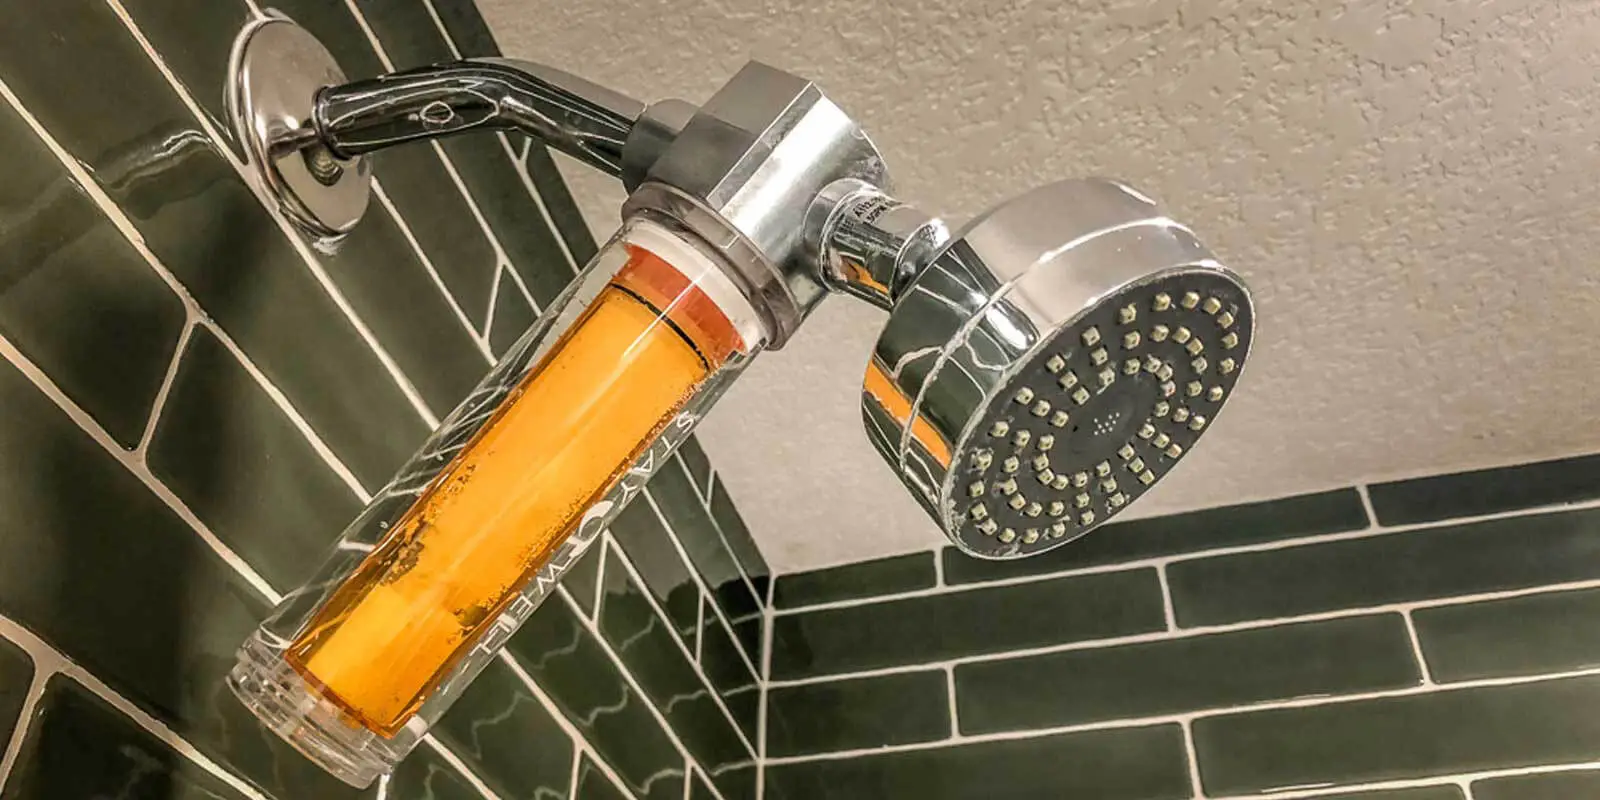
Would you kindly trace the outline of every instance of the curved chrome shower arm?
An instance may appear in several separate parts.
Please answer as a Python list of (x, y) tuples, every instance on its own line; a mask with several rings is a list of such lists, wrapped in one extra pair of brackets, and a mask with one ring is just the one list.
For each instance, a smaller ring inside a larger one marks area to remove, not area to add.
[(322, 142), (337, 156), (348, 158), (404, 143), (484, 129), (520, 130), (604, 173), (621, 177), (624, 145), (646, 106), (641, 102), (568, 73), (532, 62), (494, 58), (437, 64), (324, 88), (317, 95), (312, 121)]

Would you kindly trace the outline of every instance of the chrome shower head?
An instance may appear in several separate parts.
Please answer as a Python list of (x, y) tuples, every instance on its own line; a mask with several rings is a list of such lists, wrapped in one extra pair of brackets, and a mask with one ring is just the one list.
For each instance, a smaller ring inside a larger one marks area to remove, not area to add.
[(1187, 229), (1162, 215), (1148, 198), (1118, 183), (1083, 179), (1047, 185), (993, 208), (952, 239), (943, 224), (888, 196), (889, 170), (867, 134), (809, 80), (752, 61), (700, 107), (674, 100), (643, 104), (559, 70), (526, 62), (492, 58), (435, 65), (345, 84), (326, 49), (288, 20), (273, 16), (250, 24), (235, 47), (230, 109), (262, 194), (328, 249), (361, 218), (372, 181), (363, 155), (401, 143), (488, 129), (516, 129), (621, 179), (631, 192), (623, 216), (662, 223), (717, 259), (732, 291), (744, 296), (767, 331), (766, 349), (780, 349), (830, 290), (850, 294), (891, 311), (867, 372), (863, 403), (869, 439), (959, 548), (982, 558), (1024, 557), (1059, 545), (1114, 517), (1168, 473), (1204, 433), (1231, 394), (1249, 349), (1254, 318), (1247, 289)]
[(970, 223), (898, 289), (888, 324), (876, 344), (862, 395), (868, 437), (959, 549), (976, 556), (995, 559), (1031, 556), (1081, 536), (1119, 513), (1172, 470), (1202, 436), (1231, 395), (1250, 348), (1254, 318), (1249, 292), (1240, 279), (1218, 262), (1187, 228), (1162, 215), (1151, 200), (1126, 186), (1108, 181), (1080, 180), (1051, 184), (1004, 203)]

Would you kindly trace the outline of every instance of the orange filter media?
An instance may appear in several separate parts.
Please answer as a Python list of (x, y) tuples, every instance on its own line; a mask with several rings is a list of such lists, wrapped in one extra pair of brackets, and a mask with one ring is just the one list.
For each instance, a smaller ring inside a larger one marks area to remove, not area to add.
[(289, 648), (285, 657), (298, 673), (363, 726), (385, 737), (396, 734), (567, 537), (591, 504), (604, 495), (708, 378), (745, 344), (722, 310), (680, 271), (651, 252), (629, 244), (628, 261), (470, 441), (339, 588)]

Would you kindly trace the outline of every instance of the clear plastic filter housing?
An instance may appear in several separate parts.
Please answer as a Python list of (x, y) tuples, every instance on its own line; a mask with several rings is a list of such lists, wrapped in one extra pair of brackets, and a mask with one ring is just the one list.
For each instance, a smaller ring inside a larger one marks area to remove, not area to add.
[(234, 692), (265, 724), (341, 780), (362, 787), (392, 770), (555, 586), (565, 572), (688, 434), (701, 416), (767, 341), (766, 329), (719, 259), (664, 223), (637, 217), (629, 220), (566, 292), (513, 347), (341, 536), (311, 581), (290, 593), (242, 647), (228, 681)]

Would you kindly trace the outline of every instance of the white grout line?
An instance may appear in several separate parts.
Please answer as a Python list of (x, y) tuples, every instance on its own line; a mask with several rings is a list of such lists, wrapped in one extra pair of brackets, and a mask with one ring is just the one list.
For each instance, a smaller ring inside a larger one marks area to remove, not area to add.
[[(698, 765), (697, 761), (684, 744), (678, 734), (639, 683), (600, 631), (596, 622), (583, 618), (580, 609), (564, 586), (558, 586), (556, 592), (573, 612), (611, 662), (630, 689), (639, 697), (640, 703), (651, 715), (661, 727), (664, 733), (688, 763)], [(743, 738), (742, 732), (730, 716), (729, 723), (733, 726), (735, 734)], [(719, 790), (713, 783), (710, 788), (717, 800), (723, 800)], [(711, 695), (721, 705), (720, 697), (712, 690)]]
[[(599, 552), (594, 557), (598, 559), (596, 564), (595, 577), (595, 586), (592, 591), (593, 611), (592, 618), (598, 619), (604, 602), (607, 574), (606, 567), (609, 560), (606, 556), (608, 547), (615, 547), (614, 543), (610, 542), (610, 530), (605, 528), (602, 532), (602, 539), (598, 542)], [(591, 545), (590, 550), (594, 549), (595, 545)], [(669, 625), (669, 630), (673, 627)]]
[(1192, 800), (1205, 800), (1206, 796), (1200, 774), (1196, 746), (1192, 728), (1192, 721), (1186, 720), (1181, 723), (1181, 729), (1185, 750), (1191, 788)]
[(485, 317), (481, 332), (475, 332), (475, 338), (483, 342), (487, 343), (493, 329), (501, 283), (507, 267), (503, 264), (497, 263), (494, 276), (491, 284)]
[[(574, 742), (570, 775), (567, 796), (571, 798), (575, 798), (579, 789), (579, 784), (584, 751), (581, 746)], [(560, 716), (558, 711), (555, 716)]]
[(149, 490), (195, 532), (212, 551), (246, 580), (252, 587), (276, 604), (281, 598), (261, 576), (235, 552), (206, 527), (181, 499), (152, 474), (140, 456), (122, 448), (90, 415), (64, 394), (48, 375), (33, 363), (4, 336), (0, 334), (0, 358), (10, 363), (118, 463), (140, 480)]
[[(564, 730), (572, 741), (575, 750), (574, 779), (578, 771), (578, 756), (586, 754), (595, 765), (628, 800), (635, 800), (631, 790), (609, 763), (597, 753), (583, 735), (544, 690), (509, 652), (503, 650), (498, 654), (499, 658), (543, 707), (556, 724)], [(576, 779), (568, 791), (576, 791)]]
[[(6, 83), (0, 79), (0, 95), (56, 157), (72, 179), (96, 205), (123, 237), (177, 296), (185, 308), (186, 318), (205, 324), (211, 322), (201, 306), (188, 290), (148, 247), (140, 233), (120, 207), (109, 197), (84, 166), (62, 146), (22, 104)], [(355, 489), (362, 488), (357, 480), (282, 393), (271, 384), (232, 338), (215, 325), (208, 325), (208, 329), (215, 333), (227, 349), (239, 360), (334, 472), (348, 485)]]
[[(504, 132), (495, 131), (496, 136), (528, 193), (534, 202), (567, 262), (575, 274), (581, 271), (582, 265), (578, 264), (561, 230), (549, 210), (543, 197), (532, 180), (524, 158), (520, 158)], [(431, 0), (423, 0), (423, 4), (454, 58), (460, 59), (464, 56), (438, 13)], [(513, 264), (512, 271), (516, 271)]]
[(685, 474), (693, 494), (709, 515), (711, 510), (711, 493), (715, 474), (713, 470), (704, 490), (698, 483), (686, 460), (682, 456), (681, 447), (674, 451), (673, 457), (678, 460)]
[(377, 789), (374, 800), (388, 800), (391, 776), (390, 774), (379, 775), (377, 785)]
[(1371, 529), (1380, 527), (1377, 515), (1371, 500), (1369, 489), (1366, 484), (1358, 484), (1355, 488), (1357, 492), (1368, 522), (1367, 529)]
[(1421, 646), (1419, 634), (1411, 610), (1407, 609), (1402, 612), (1404, 622), (1412, 653), (1419, 668), (1419, 674), (1424, 685), (1433, 685), (1434, 683), (1428, 663)]
[(432, 0), (422, 0), (421, 4), (425, 9), (432, 20), (438, 32), (455, 59), (462, 59), (463, 55), (433, 4)]
[[(700, 497), (707, 519), (733, 564), (741, 579), (753, 598), (759, 602), (760, 595), (742, 562), (739, 558), (711, 508), (711, 495), (714, 490), (714, 483), (708, 483), (706, 493)], [(673, 456), (682, 470), (694, 493), (699, 496), (699, 489), (694, 486), (693, 476), (679, 450), (675, 450)], [(715, 480), (714, 470), (711, 477)], [(668, 524), (669, 530), (675, 530)], [(667, 524), (664, 516), (663, 523)]]
[[(745, 653), (743, 644), (739, 639), (733, 626), (729, 621), (692, 560), (675, 529), (657, 503), (649, 487), (647, 486), (633, 501), (645, 500), (668, 533), (667, 537), (678, 553), (690, 577), (701, 591), (704, 600), (708, 600), (714, 614), (735, 644), (734, 649), (753, 675), (758, 671), (749, 654)], [(730, 552), (729, 557), (737, 563)]]
[(65, 675), (113, 707), (137, 726), (250, 800), (270, 800), (246, 781), (236, 776), (208, 757), (166, 725), (113, 690), (97, 677), (72, 661), (30, 630), (4, 616), (0, 616), (0, 635), (22, 648), (33, 660), (36, 672), (34, 683), (30, 685), (29, 698), (32, 704), (19, 719), (19, 733), (7, 750), (5, 764), (0, 764), (0, 784), (8, 773), (7, 768), (15, 761), (22, 736), (27, 727), (45, 680), (55, 674)]
[(1067, 577), (1125, 571), (1145, 567), (1161, 567), (1223, 556), (1284, 550), (1310, 545), (1360, 540), (1441, 528), (1465, 526), (1486, 522), (1600, 508), (1600, 497), (1580, 502), (1556, 504), (1386, 527), (1372, 526), (1361, 529), (1214, 548), (1043, 573), (1025, 575), (829, 602), (775, 610), (779, 616), (843, 608), (994, 587), (1031, 583)]
[(683, 785), (683, 800), (691, 800), (693, 784), (694, 772), (692, 766), (685, 769)]
[(1180, 640), (1195, 637), (1280, 627), (1296, 624), (1393, 613), (1404, 614), (1420, 610), (1459, 606), (1482, 602), (1600, 588), (1600, 578), (1473, 594), (1312, 613), (1166, 631), (1162, 630), (1107, 638), (1093, 639), (900, 665), (875, 669), (833, 673), (794, 679), (771, 680), (772, 687), (783, 687), (921, 671), (934, 668), (1083, 650), (1109, 648), (1126, 645)]
[(950, 727), (952, 737), (960, 735), (960, 728), (955, 678), (953, 666), (946, 666), (944, 670)]
[[(935, 576), (935, 588), (942, 588), (947, 586), (945, 574), (943, 551), (944, 547), (940, 546), (935, 548), (933, 552), (933, 560)], [(798, 610), (806, 608), (808, 606), (801, 606), (793, 610)]]
[[(455, 166), (439, 142), (435, 140), (428, 140), (427, 144), (433, 149), (491, 247), (497, 263), (511, 263), (494, 230), (487, 220)], [(345, 4), (368, 39), (369, 43), (385, 69), (392, 71), (396, 68), (385, 47), (368, 22), (355, 0), (345, 0)], [(446, 34), (447, 43), (454, 51), (454, 46)]]
[(757, 675), (759, 691), (758, 704), (758, 765), (757, 800), (763, 800), (765, 793), (766, 768), (768, 748), (768, 734), (770, 678), (774, 631), (773, 602), (776, 580), (768, 582), (768, 590), (763, 605), (764, 624), (760, 657), (761, 669)]
[(694, 659), (697, 664), (703, 665), (704, 641), (706, 637), (704, 633), (705, 627), (705, 607), (713, 602), (710, 598), (699, 596), (697, 605), (696, 642)]
[[(545, 200), (533, 181), (525, 157), (519, 159), (505, 132), (495, 134), (500, 138), (504, 150), (513, 162), (513, 166), (524, 186), (534, 200), (551, 233), (567, 262), (575, 274), (581, 273), (585, 265), (578, 262), (568, 243), (562, 227), (554, 219)], [(589, 231), (585, 228), (574, 233), (579, 236), (590, 236)], [(533, 139), (527, 138), (530, 148)]]
[(202, 319), (199, 324), (217, 337), (258, 385), (274, 402), (322, 459), (332, 470), (363, 503), (370, 502), (372, 495), (325, 441), (319, 436), (289, 399), (221, 328), (209, 319)]
[(432, 749), (452, 767), (481, 795), (487, 800), (501, 800), (498, 796), (470, 769), (458, 755), (438, 741), (432, 733), (424, 735), (422, 741)]
[(1161, 593), (1166, 627), (1168, 631), (1174, 631), (1178, 629), (1172, 592), (1165, 565), (1158, 565), (1157, 570), (1158, 583)]
[(5, 749), (0, 752), (0, 792), (4, 791), (9, 776), (15, 765), (31, 727), (32, 719), (42, 697), (47, 681), (54, 673), (53, 669), (47, 669), (35, 661), (33, 675), (16, 720), (16, 726)]
[(543, 309), (539, 301), (533, 295), (522, 276), (507, 262), (503, 262), (497, 266), (505, 269), (506, 274), (510, 276), (513, 282), (518, 288), (520, 293), (536, 314), (543, 313)]
[(1451, 684), (1448, 688), (1421, 685), (1395, 689), (1379, 690), (1334, 696), (1311, 696), (1243, 705), (1210, 707), (1183, 712), (1110, 720), (1095, 721), (1033, 729), (969, 735), (958, 734), (946, 739), (910, 744), (882, 746), (766, 759), (769, 765), (825, 761), (888, 753), (929, 750), (970, 743), (1033, 739), (1061, 734), (1124, 729), (1170, 724), (1184, 724), (1202, 718), (1289, 709), (1333, 706), (1364, 701), (1444, 693), (1481, 688), (1525, 685), (1579, 678), (1600, 676), (1600, 666), (1585, 669), (1533, 676), (1520, 676), (1482, 679)]
[[(1295, 800), (1326, 797), (1333, 794), (1343, 798), (1347, 793), (1358, 794), (1373, 792), (1454, 785), (1463, 789), (1467, 800), (1471, 800), (1470, 784), (1479, 781), (1502, 778), (1552, 774), (1600, 769), (1600, 761), (1490, 769), (1460, 774), (1406, 779), (1397, 779), (1358, 784), (1327, 785), (1273, 791), (1295, 791)], [(1264, 794), (1215, 796), (1212, 800), (1260, 800)]]
[[(757, 748), (749, 740), (700, 664), (697, 652), (704, 640), (704, 624), (697, 630), (696, 643), (697, 651), (693, 653), (678, 636), (669, 636), (690, 663), (693, 670), (738, 737), (754, 757)], [(670, 633), (672, 629), (670, 618), (647, 588), (642, 576), (623, 550), (617, 546), (615, 553), (617, 560), (640, 590), (642, 596)], [(700, 599), (701, 616), (708, 604), (715, 605), (711, 599), (702, 594)], [(597, 613), (594, 631), (596, 636), (603, 639), (598, 627), (598, 617)], [(603, 645), (610, 649), (610, 643), (602, 641)], [(739, 645), (736, 639), (733, 646), (738, 649)], [(620, 657), (616, 659), (620, 667), (622, 663)]]
[[(418, 391), (355, 311), (298, 230), (271, 203), (263, 202), (263, 206), (313, 276), (379, 361), (417, 413), (432, 428), (437, 427), (438, 419), (428, 407)], [(120, 18), (128, 32), (145, 52), (150, 61), (164, 77), (172, 90), (190, 111), (194, 121), (210, 138), (219, 156), (235, 170), (247, 186), (264, 201), (250, 168), (240, 161), (227, 144), (227, 139), (217, 130), (186, 88), (170, 69), (162, 56), (145, 37), (119, 0), (105, 0), (111, 10)]]
[(197, 321), (191, 309), (185, 305), (185, 320), (167, 369), (151, 407), (144, 429), (134, 451), (147, 460), (148, 450), (178, 372), (183, 357)]
[(416, 238), (408, 223), (399, 212), (378, 179), (374, 176), (372, 186), (374, 195), (395, 223), (420, 263), (428, 274), (431, 280), (444, 298), (459, 322), (469, 334), (488, 362), (493, 363), (495, 358), (490, 349), (486, 332), (481, 334), (476, 330), (457, 300), (446, 285), (437, 269)]

